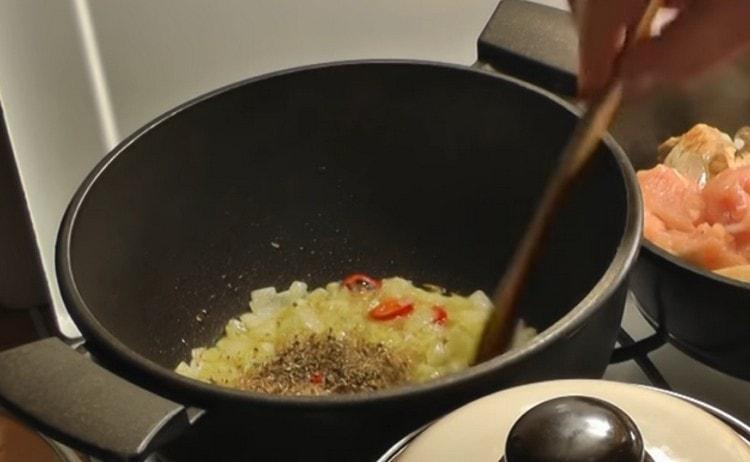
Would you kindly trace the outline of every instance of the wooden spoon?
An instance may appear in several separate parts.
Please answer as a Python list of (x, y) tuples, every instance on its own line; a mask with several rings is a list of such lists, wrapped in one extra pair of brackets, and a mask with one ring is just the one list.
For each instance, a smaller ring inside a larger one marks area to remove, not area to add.
[[(600, 96), (594, 100), (576, 126), (573, 133), (561, 155), (556, 169), (552, 174), (526, 233), (522, 239), (492, 297), (494, 308), (489, 317), (481, 337), (474, 364), (485, 361), (506, 351), (510, 346), (517, 318), (517, 305), (528, 278), (531, 268), (539, 253), (540, 245), (547, 236), (551, 222), (570, 186), (574, 182), (605, 134), (619, 107), (623, 96), (623, 84), (619, 78), (614, 78), (607, 86)], [(629, 34), (623, 49), (627, 49), (634, 43), (649, 36), (652, 22), (657, 12), (662, 5), (663, 0), (650, 0), (634, 32)]]

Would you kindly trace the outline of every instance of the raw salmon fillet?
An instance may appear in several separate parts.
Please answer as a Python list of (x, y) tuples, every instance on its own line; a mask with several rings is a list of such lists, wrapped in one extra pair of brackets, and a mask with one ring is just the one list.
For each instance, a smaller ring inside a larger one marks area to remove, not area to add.
[[(706, 221), (709, 206), (697, 183), (688, 180), (673, 169), (661, 164), (652, 169), (638, 172), (638, 177), (643, 195), (645, 208), (644, 236), (653, 243), (669, 252), (697, 265), (710, 269), (715, 269), (749, 263), (747, 259), (737, 247), (734, 236), (726, 228), (722, 222)], [(712, 213), (716, 213), (717, 209), (712, 203)], [(708, 182), (709, 186), (720, 177)]]
[(663, 222), (667, 229), (689, 232), (695, 230), (696, 225), (701, 221), (703, 216), (704, 202), (697, 184), (688, 180), (672, 168), (660, 164), (650, 170), (640, 171), (637, 174), (640, 184), (646, 210)]
[(720, 223), (734, 236), (741, 251), (750, 250), (750, 214), (748, 210), (750, 206), (750, 166), (736, 169), (725, 170), (709, 182), (703, 190), (703, 196), (706, 205), (705, 210), (706, 220), (710, 223)]
[(644, 237), (654, 244), (687, 261), (710, 270), (726, 269), (730, 277), (750, 280), (750, 150), (745, 149), (750, 136), (750, 126), (741, 129), (733, 142), (729, 136), (714, 128), (703, 124), (698, 124), (682, 135), (668, 140), (658, 148), (665, 162), (649, 170), (637, 172), (645, 205), (644, 224)]
[(686, 233), (679, 231), (668, 231), (672, 252), (687, 261), (694, 264), (711, 270), (744, 264), (748, 262), (737, 250), (734, 238), (721, 224), (710, 225), (705, 222), (696, 227), (694, 232)]

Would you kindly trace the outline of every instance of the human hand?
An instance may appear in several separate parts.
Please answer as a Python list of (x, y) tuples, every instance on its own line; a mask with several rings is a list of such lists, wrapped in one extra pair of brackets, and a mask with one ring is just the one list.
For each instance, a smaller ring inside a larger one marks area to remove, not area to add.
[(658, 84), (682, 81), (729, 59), (750, 47), (750, 0), (669, 0), (664, 3), (677, 14), (675, 19), (664, 26), (657, 37), (636, 43), (617, 58), (627, 31), (634, 29), (647, 4), (648, 0), (569, 0), (579, 26), (580, 46), (579, 95), (586, 99), (596, 96), (616, 73), (623, 80), (626, 92), (631, 95), (641, 93)]

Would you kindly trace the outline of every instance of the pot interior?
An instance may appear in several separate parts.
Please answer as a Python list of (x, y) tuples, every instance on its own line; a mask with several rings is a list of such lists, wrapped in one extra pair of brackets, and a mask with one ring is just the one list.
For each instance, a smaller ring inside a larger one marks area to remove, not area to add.
[[(228, 319), (247, 310), (250, 290), (271, 285), (284, 288), (297, 279), (315, 287), (357, 271), (380, 277), (397, 275), (467, 294), (478, 288), (491, 292), (528, 221), (546, 179), (575, 122), (575, 116), (552, 99), (513, 82), (464, 68), (403, 62), (330, 65), (284, 73), (240, 84), (183, 107), (119, 147), (75, 207), (69, 249), (72, 279), (84, 303), (69, 308), (90, 335), (96, 327), (86, 313), (131, 350), (168, 369), (189, 356), (190, 349), (216, 340)], [(623, 171), (610, 147), (603, 146), (563, 207), (521, 305), (522, 317), (539, 330), (545, 329), (574, 307), (595, 285), (609, 265), (624, 234), (628, 202)]]

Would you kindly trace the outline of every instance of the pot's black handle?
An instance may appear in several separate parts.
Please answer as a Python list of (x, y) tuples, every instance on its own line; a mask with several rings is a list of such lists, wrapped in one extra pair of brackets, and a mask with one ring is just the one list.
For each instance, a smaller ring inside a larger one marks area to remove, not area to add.
[(49, 338), (0, 352), (0, 403), (55, 439), (107, 460), (140, 460), (149, 454), (153, 448), (166, 442), (185, 430), (190, 424), (186, 409), (181, 405), (144, 390), (108, 371), (75, 351), (57, 338)]
[(531, 83), (563, 96), (575, 96), (577, 85), (578, 51), (578, 39), (572, 16), (569, 12), (556, 8), (523, 0), (502, 0), (499, 4), (478, 40), (478, 67), (489, 65), (492, 69)]

